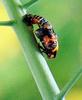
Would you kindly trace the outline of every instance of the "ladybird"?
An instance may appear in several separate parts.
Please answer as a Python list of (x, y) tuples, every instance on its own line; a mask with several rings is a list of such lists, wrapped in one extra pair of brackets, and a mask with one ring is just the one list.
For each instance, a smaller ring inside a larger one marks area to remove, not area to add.
[[(37, 24), (38, 25), (38, 29), (36, 31), (35, 29), (35, 33), (36, 37), (40, 40), (40, 43), (38, 43), (38, 46), (41, 51), (47, 54), (48, 58), (55, 58), (58, 51), (58, 40), (57, 35), (54, 31), (52, 25), (44, 18), (40, 16), (29, 14), (27, 14), (23, 16), (23, 21), (26, 25), (30, 25), (34, 26), (32, 25)], [(40, 45), (41, 42), (42, 45)]]

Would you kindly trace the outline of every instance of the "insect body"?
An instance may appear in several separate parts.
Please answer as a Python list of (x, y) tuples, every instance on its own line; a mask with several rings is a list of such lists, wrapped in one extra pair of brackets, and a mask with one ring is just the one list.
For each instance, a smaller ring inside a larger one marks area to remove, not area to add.
[(27, 14), (23, 17), (23, 21), (26, 25), (30, 25), (37, 24), (39, 28), (35, 31), (35, 33), (36, 37), (40, 39), (41, 44), (42, 42), (42, 46), (39, 44), (38, 44), (41, 51), (45, 53), (46, 53), (49, 58), (55, 58), (56, 56), (56, 54), (58, 50), (58, 41), (57, 36), (52, 27), (50, 23), (49, 25), (49, 23), (45, 18), (35, 15), (28, 14), (27, 16)]

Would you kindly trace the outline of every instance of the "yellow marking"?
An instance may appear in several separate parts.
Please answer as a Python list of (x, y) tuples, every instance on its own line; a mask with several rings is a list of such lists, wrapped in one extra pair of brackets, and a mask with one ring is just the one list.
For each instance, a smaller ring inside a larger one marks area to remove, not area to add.
[(59, 47), (58, 46), (58, 41), (57, 44), (56, 48), (53, 49), (52, 52), (58, 51)]
[(48, 58), (53, 58), (55, 56), (53, 55), (52, 55)]

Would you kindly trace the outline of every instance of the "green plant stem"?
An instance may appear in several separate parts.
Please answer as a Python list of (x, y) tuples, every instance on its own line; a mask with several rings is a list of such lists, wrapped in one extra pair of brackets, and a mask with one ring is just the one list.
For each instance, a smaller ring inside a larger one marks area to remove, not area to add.
[(12, 20), (10, 21), (0, 21), (0, 26), (13, 26), (15, 23), (16, 22)]
[(59, 98), (61, 98), (67, 94), (75, 84), (81, 76), (82, 74), (82, 67), (80, 70), (76, 72), (76, 73), (72, 78), (63, 89), (59, 95)]
[(20, 8), (17, 6), (20, 5), (16, 3), (15, 0), (3, 0), (3, 4), (4, 3), (6, 8), (7, 8), (8, 13), (11, 19), (15, 19), (16, 20), (16, 24), (13, 27), (16, 33), (22, 48), (24, 55), (26, 59), (26, 61), (30, 70), (31, 71), (33, 76), (38, 88), (43, 100), (57, 100), (55, 99), (54, 99), (57, 94), (61, 92), (60, 91), (56, 83), (56, 82), (53, 77), (47, 64), (44, 58), (38, 50), (36, 46), (35, 39), (34, 41), (34, 36), (32, 32), (29, 27), (26, 26), (22, 21), (22, 15), (25, 15), (23, 14), (25, 13), (21, 14), (20, 12)]
[[(27, 10), (27, 8), (31, 6), (39, 0), (30, 0), (30, 1), (22, 5), (20, 5), (18, 6)], [(20, 1), (21, 1), (22, 0), (20, 0)]]

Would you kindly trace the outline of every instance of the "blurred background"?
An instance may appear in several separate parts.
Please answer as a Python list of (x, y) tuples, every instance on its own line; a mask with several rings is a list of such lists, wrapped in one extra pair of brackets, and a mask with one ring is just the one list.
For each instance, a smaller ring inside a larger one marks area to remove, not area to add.
[[(72, 77), (81, 66), (82, 64), (82, 60), (81, 62), (82, 56), (82, 11), (82, 1), (80, 0), (50, 0), (52, 1), (46, 0), (39, 0), (39, 1), (28, 9), (28, 12), (39, 15), (44, 16), (53, 26), (55, 31), (58, 35), (59, 39), (59, 51), (56, 59), (52, 60), (46, 58), (47, 61), (50, 66), (50, 69), (57, 82), (60, 89), (62, 90), (62, 89), (65, 85)], [(11, 27), (2, 27), (1, 25), (0, 30), (0, 100), (41, 100), (41, 97), (34, 80), (30, 71), (27, 65), (20, 45), (15, 33)], [(82, 78), (79, 79), (79, 80), (72, 89), (66, 97), (66, 100), (82, 100)], [(1, 0), (0, 1), (0, 21), (9, 20), (6, 10), (3, 5), (1, 1)], [(24, 1), (27, 2), (27, 0)]]

